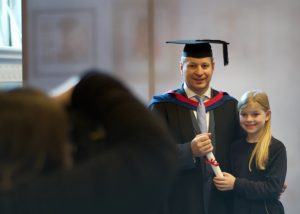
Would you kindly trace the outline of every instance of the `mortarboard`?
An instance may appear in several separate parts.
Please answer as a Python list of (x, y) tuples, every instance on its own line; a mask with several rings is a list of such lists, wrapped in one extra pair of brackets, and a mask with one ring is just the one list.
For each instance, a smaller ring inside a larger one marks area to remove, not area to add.
[(229, 62), (228, 57), (228, 48), (227, 46), (229, 43), (225, 41), (219, 40), (214, 40), (205, 39), (201, 40), (180, 40), (168, 41), (165, 43), (180, 44), (185, 44), (184, 48), (182, 52), (182, 56), (189, 57), (201, 58), (206, 57), (211, 57), (213, 56), (211, 47), (210, 43), (218, 44), (222, 44), (223, 46), (223, 55), (224, 63), (225, 67)]

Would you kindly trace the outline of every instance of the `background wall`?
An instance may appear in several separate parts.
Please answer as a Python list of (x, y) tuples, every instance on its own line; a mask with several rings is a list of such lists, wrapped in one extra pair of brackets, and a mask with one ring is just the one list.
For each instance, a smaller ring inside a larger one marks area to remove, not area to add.
[[(179, 58), (182, 46), (165, 44), (165, 40), (182, 39), (200, 39), (204, 38), (221, 39), (230, 42), (229, 49), (229, 66), (223, 67), (221, 47), (213, 46), (213, 50), (215, 55), (216, 67), (212, 84), (215, 88), (226, 91), (238, 98), (248, 89), (262, 89), (269, 94), (272, 110), (272, 122), (274, 135), (286, 144), (288, 155), (288, 169), (287, 180), (288, 188), (281, 198), (288, 214), (298, 213), (300, 209), (299, 199), (300, 195), (298, 181), (300, 174), (300, 169), (297, 163), (300, 146), (299, 138), (297, 134), (300, 124), (298, 113), (299, 100), (297, 96), (300, 89), (300, 77), (298, 65), (300, 54), (300, 29), (298, 23), (300, 19), (300, 0), (254, 0), (250, 1), (242, 0), (213, 0), (209, 1), (193, 0), (87, 0), (83, 3), (79, 0), (52, 1), (40, 0), (27, 0), (27, 34), (24, 39), (28, 46), (24, 53), (28, 58), (28, 64), (25, 68), (27, 82), (43, 89), (48, 90), (57, 85), (73, 74), (77, 74), (90, 67), (96, 67), (103, 68), (123, 80), (146, 105), (152, 95), (163, 92), (180, 85), (181, 79), (178, 67)], [(68, 26), (69, 32), (63, 32), (68, 28), (63, 26)], [(63, 56), (59, 54), (68, 50)], [(70, 47), (64, 48), (69, 43)]]

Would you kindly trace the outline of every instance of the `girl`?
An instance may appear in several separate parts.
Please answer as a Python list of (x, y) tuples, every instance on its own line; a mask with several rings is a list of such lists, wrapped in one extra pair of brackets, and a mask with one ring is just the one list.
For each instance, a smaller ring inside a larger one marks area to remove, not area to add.
[(271, 214), (284, 213), (284, 209), (279, 199), (284, 183), (287, 169), (287, 161), (286, 150), (284, 144), (272, 136), (271, 129), (271, 113), (268, 98), (265, 92), (258, 91), (247, 91), (241, 98), (238, 104), (239, 115), (240, 119), (240, 125), (247, 133), (246, 137), (237, 141), (232, 144), (231, 153), (231, 165), (233, 175), (228, 173), (224, 172), (224, 177), (214, 177), (215, 186), (221, 191), (225, 191), (232, 190), (233, 196), (232, 213), (235, 214), (245, 213), (250, 214)]

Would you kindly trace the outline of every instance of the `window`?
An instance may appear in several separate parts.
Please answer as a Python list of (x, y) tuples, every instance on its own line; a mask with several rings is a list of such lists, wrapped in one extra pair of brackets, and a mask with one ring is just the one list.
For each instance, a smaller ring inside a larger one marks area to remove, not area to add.
[(21, 10), (22, 12), (21, 4), (22, 0), (0, 0), (0, 21), (1, 25), (0, 30), (0, 90), (4, 88), (4, 89), (18, 86), (22, 84), (22, 23)]
[(0, 0), (0, 19), (1, 23), (0, 34), (0, 47), (11, 47), (19, 49), (23, 48), (22, 47), (22, 38), (21, 11), (21, 0)]

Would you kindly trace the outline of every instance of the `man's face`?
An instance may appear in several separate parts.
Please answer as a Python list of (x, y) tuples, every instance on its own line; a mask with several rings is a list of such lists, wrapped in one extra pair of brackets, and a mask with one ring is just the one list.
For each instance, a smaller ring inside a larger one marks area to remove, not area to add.
[(202, 95), (209, 87), (213, 72), (214, 68), (214, 64), (211, 57), (200, 58), (196, 58), (188, 57), (180, 63), (180, 67), (181, 73), (184, 77), (184, 80), (187, 86), (198, 95)]

